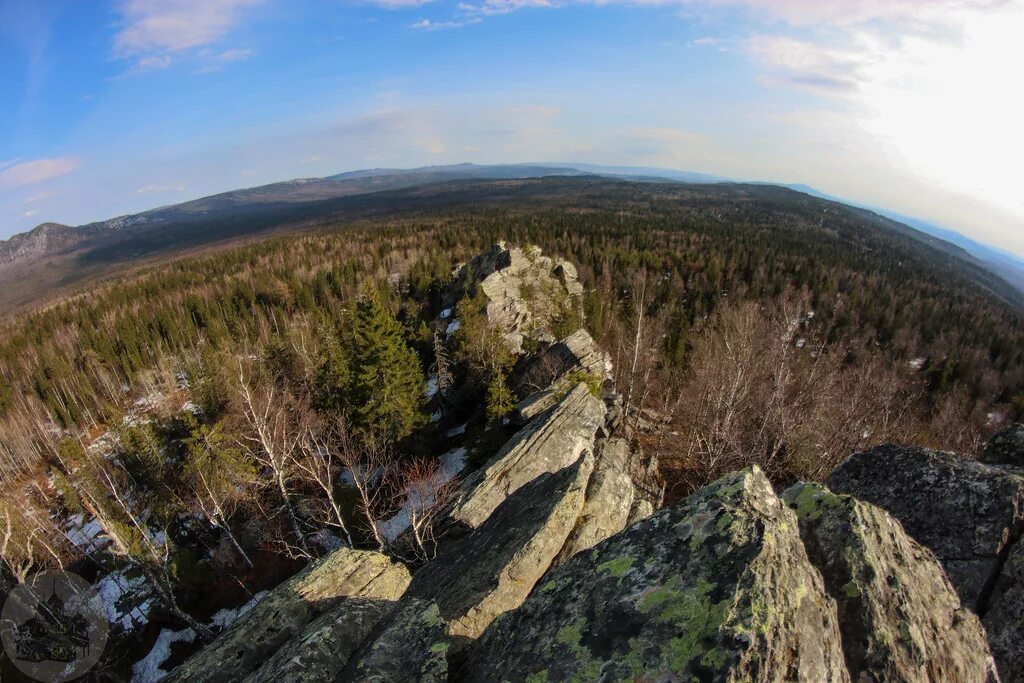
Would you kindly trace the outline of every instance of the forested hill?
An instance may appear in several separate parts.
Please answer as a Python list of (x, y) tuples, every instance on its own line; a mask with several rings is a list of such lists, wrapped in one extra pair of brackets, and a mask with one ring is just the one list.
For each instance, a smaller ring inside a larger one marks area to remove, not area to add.
[(790, 213), (805, 239), (831, 238), (834, 224), (843, 224), (846, 230), (902, 234), (910, 240), (896, 240), (902, 247), (972, 280), (1009, 302), (1024, 307), (1024, 296), (960, 248), (874, 213), (776, 186), (720, 183), (701, 185), (607, 177), (567, 167), (462, 165), (405, 171), (377, 170), (317, 179), (303, 179), (237, 191), (76, 228), (49, 223), (0, 244), (0, 313), (23, 309), (43, 300), (54, 300), (81, 283), (148, 262), (274, 231), (290, 231), (329, 226), (358, 219), (409, 216), (436, 211), (504, 207), (519, 211), (571, 206), (584, 210), (618, 211), (617, 203), (661, 209), (670, 205), (689, 204), (689, 215), (742, 227), (756, 221), (760, 225)]

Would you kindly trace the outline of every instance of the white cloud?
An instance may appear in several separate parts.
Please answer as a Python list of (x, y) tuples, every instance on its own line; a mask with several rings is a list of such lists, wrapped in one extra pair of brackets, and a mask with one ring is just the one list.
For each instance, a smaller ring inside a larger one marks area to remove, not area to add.
[(64, 175), (76, 169), (81, 165), (81, 161), (75, 157), (57, 157), (40, 159), (22, 162), (10, 163), (6, 166), (0, 166), (0, 190), (13, 189), (53, 179)]
[(38, 213), (38, 210), (30, 210), (23, 213), (23, 217), (28, 218), (30, 218), (34, 216)]
[[(259, 4), (264, 0), (124, 0), (120, 6), (123, 26), (114, 39), (114, 55), (119, 58), (136, 60), (138, 67), (145, 69), (163, 68), (169, 65), (175, 54), (209, 45), (225, 37), (240, 23), (246, 10)], [(220, 57), (248, 52), (244, 50), (229, 50), (220, 53)]]
[(138, 188), (136, 191), (137, 194), (148, 194), (174, 192), (181, 192), (186, 189), (186, 185), (182, 183), (175, 184), (168, 184), (164, 185), (156, 184), (152, 184)]

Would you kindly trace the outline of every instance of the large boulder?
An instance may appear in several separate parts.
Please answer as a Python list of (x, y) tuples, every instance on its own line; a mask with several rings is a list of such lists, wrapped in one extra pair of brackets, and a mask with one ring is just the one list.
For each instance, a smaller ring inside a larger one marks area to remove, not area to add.
[[(213, 642), (172, 672), (165, 680), (185, 683), (238, 681), (254, 671), (309, 624), (322, 615), (345, 607), (345, 601), (352, 598), (394, 602), (404, 593), (411, 580), (411, 575), (405, 566), (380, 553), (342, 548), (308, 567), (275, 589)], [(318, 630), (322, 625), (318, 621), (315, 626)], [(363, 610), (362, 602), (355, 608)]]
[(544, 473), (556, 472), (576, 462), (582, 454), (592, 452), (597, 431), (604, 423), (605, 407), (601, 400), (593, 395), (585, 383), (580, 383), (567, 393), (556, 406), (539, 415), (512, 437), (487, 465), (470, 475), (461, 487), (458, 499), (451, 514), (452, 519), (474, 528), (480, 526), (503, 501), (520, 488)]
[(769, 482), (756, 467), (720, 479), (672, 509), (663, 510), (552, 570), (519, 609), (497, 619), (468, 653), (463, 674), (466, 680), (658, 680), (849, 681), (843, 659), (835, 605), (825, 592), (821, 577), (810, 563), (799, 537), (796, 516), (777, 498)]
[(884, 681), (918, 683), (933, 681), (983, 682), (994, 679), (995, 668), (979, 618), (964, 607), (933, 554), (906, 535), (901, 525), (882, 509), (844, 495), (835, 495), (819, 484), (805, 483), (790, 488), (782, 496), (799, 517), (800, 533), (811, 562), (821, 571), (827, 593), (836, 601), (846, 664), (853, 681)]
[(571, 465), (555, 473), (544, 473), (520, 488), (506, 500), (475, 530), (445, 544), (437, 557), (419, 570), (414, 577), (404, 602), (413, 599), (437, 603), (441, 615), (449, 624), (449, 635), (465, 638), (476, 638), (497, 615), (520, 605), (563, 548), (583, 509), (587, 486), (594, 464), (593, 455), (586, 453)]
[(884, 445), (853, 455), (833, 471), (828, 480), (829, 488), (838, 493), (845, 493), (885, 509), (899, 521), (910, 536), (931, 550), (939, 559), (965, 605), (984, 615), (988, 592), (1000, 573), (1001, 566), (1012, 541), (1019, 537), (1024, 523), (1024, 478), (1010, 470), (960, 458), (954, 454), (913, 447)]

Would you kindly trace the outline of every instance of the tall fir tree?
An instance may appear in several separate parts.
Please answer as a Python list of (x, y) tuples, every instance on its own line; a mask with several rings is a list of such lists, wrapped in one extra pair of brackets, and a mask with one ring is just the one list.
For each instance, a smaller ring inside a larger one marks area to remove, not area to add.
[(394, 439), (402, 439), (425, 421), (421, 411), (425, 398), (425, 381), (419, 358), (403, 339), (401, 326), (376, 295), (368, 295), (358, 300), (352, 320), (351, 333), (349, 410), (355, 425), (363, 431), (379, 431)]

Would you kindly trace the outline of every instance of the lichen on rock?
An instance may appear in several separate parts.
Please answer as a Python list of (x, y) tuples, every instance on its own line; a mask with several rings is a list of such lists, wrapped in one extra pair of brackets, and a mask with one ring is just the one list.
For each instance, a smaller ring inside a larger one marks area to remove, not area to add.
[(497, 619), (469, 652), (467, 678), (474, 680), (760, 680), (847, 681), (834, 605), (825, 593), (820, 575), (809, 563), (798, 535), (796, 516), (778, 500), (764, 474), (754, 468), (722, 478), (672, 509), (664, 509), (551, 571), (522, 607)]
[(976, 615), (964, 608), (934, 555), (905, 534), (901, 525), (882, 509), (845, 495), (836, 495), (820, 484), (802, 483), (790, 488), (781, 495), (799, 517), (801, 536), (811, 561), (822, 573), (828, 594), (836, 601), (846, 663), (853, 681), (865, 680), (926, 683), (930, 681), (974, 681), (981, 683), (992, 679), (995, 669), (983, 629)]

